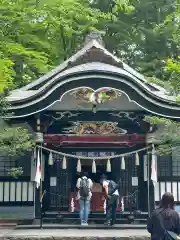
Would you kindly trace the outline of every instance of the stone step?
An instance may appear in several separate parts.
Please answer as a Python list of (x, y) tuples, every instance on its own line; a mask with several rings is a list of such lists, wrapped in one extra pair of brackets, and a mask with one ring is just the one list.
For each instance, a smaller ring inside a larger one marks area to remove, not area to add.
[[(117, 224), (114, 226), (113, 227), (109, 226), (105, 226), (102, 224), (90, 224), (87, 226), (82, 226), (79, 224), (43, 224), (42, 227), (44, 229), (88, 229), (106, 229), (104, 230), (111, 229), (146, 229), (146, 224)], [(37, 224), (37, 221), (36, 224), (37, 225), (19, 225), (15, 228), (18, 229), (38, 229), (40, 228), (40, 224)]]
[[(62, 211), (58, 212), (47, 212), (49, 211), (45, 212), (44, 217), (47, 218), (55, 218), (57, 217), (62, 218), (60, 217), (67, 218), (79, 218), (79, 213), (77, 212), (60, 212)], [(101, 212), (102, 213), (93, 212), (89, 214), (89, 218), (104, 218), (105, 216), (105, 214)], [(127, 219), (130, 215), (130, 212), (117, 212), (116, 216), (118, 217), (116, 218), (123, 218)], [(135, 215), (133, 216), (137, 219), (148, 219), (148, 213), (144, 213), (142, 212), (141, 214)]]
[[(73, 218), (67, 217), (65, 218), (43, 218), (43, 223), (48, 223), (57, 224), (55, 223), (68, 224), (66, 223), (72, 224), (79, 223), (79, 217), (77, 218)], [(103, 224), (105, 220), (105, 216), (104, 218), (89, 218), (89, 223)], [(127, 219), (123, 218), (125, 219), (117, 218), (116, 221), (117, 224), (127, 224), (132, 222), (131, 220)], [(134, 222), (145, 224), (146, 224), (147, 220), (148, 219), (134, 219), (133, 223)]]
[(5, 223), (0, 223), (0, 228), (11, 228), (9, 229), (14, 228), (17, 226), (17, 222), (12, 223), (8, 223), (4, 222)]

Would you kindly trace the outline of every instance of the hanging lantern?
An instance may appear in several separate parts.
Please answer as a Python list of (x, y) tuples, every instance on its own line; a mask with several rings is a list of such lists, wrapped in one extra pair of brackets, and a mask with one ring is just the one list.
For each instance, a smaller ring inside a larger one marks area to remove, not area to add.
[(111, 163), (109, 158), (107, 161), (106, 172), (111, 172)]
[(79, 172), (80, 174), (81, 170), (81, 163), (80, 159), (78, 159), (77, 166), (77, 172)]
[(92, 167), (92, 173), (96, 173), (96, 163), (94, 159), (93, 158)]
[(121, 161), (121, 169), (124, 170), (125, 170), (125, 160), (124, 156), (122, 156)]
[(136, 152), (135, 159), (135, 165), (138, 166), (139, 166), (139, 156), (138, 152)]
[(63, 170), (67, 169), (67, 165), (66, 156), (63, 157), (62, 165), (62, 169), (65, 169)]
[(49, 153), (48, 165), (51, 165), (49, 166), (53, 165), (53, 159), (52, 152)]

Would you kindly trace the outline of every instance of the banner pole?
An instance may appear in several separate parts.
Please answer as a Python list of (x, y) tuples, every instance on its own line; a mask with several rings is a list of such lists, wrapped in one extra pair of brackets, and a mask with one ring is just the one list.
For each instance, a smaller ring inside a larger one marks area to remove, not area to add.
[(150, 164), (149, 159), (149, 151), (147, 154), (147, 186), (148, 190), (147, 188), (148, 192), (148, 215), (150, 218), (150, 173), (149, 175), (150, 171), (150, 166), (149, 162)]
[(40, 187), (40, 206), (41, 210), (40, 208), (41, 214), (40, 212), (41, 216), (40, 223), (40, 227), (42, 230), (43, 224), (43, 211), (42, 207), (43, 209), (42, 203), (43, 199), (42, 192), (43, 188), (42, 190), (42, 142), (41, 144), (40, 147), (41, 145), (40, 154), (40, 160), (41, 172)]

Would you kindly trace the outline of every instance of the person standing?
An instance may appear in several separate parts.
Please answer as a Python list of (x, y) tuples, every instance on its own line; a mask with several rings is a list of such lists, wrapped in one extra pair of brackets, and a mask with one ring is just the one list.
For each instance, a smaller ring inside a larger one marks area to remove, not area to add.
[(88, 177), (88, 173), (83, 173), (81, 178), (78, 179), (77, 182), (76, 186), (78, 190), (77, 197), (78, 201), (79, 199), (80, 217), (81, 225), (86, 226), (84, 225), (88, 225), (88, 219), (90, 208), (90, 203), (92, 195), (92, 191), (93, 183), (91, 179), (89, 178)]
[(114, 182), (115, 181), (109, 180), (108, 180), (106, 175), (103, 175), (101, 179), (101, 183), (105, 194), (106, 204), (106, 220), (105, 225), (112, 226), (116, 225), (115, 224), (116, 218), (116, 213), (117, 205), (119, 197), (119, 190), (118, 192), (119, 185)]
[(169, 238), (168, 236), (168, 232), (173, 235), (175, 234), (179, 235), (180, 233), (180, 221), (178, 213), (174, 210), (175, 203), (174, 202), (174, 198), (172, 194), (170, 193), (165, 193), (162, 197), (160, 207), (154, 210), (151, 216), (148, 221), (147, 228), (148, 231), (151, 235), (151, 239), (154, 240), (161, 240), (174, 239), (178, 239), (176, 238)]

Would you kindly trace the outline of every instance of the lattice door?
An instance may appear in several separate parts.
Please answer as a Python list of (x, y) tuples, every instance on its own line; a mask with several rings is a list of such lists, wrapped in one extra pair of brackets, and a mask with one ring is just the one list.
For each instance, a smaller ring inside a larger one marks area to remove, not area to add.
[[(137, 168), (135, 165), (135, 159), (133, 155), (125, 157), (125, 168), (123, 171), (121, 168), (121, 161), (118, 157), (118, 159), (113, 159), (112, 162), (112, 175), (115, 181), (117, 181), (120, 179), (121, 179), (120, 190), (120, 195), (123, 196), (124, 196), (124, 205), (125, 211), (129, 211), (133, 208), (136, 208), (137, 202), (137, 198), (138, 194), (137, 189), (138, 191), (138, 186), (136, 187), (132, 186), (132, 177), (137, 177)], [(134, 194), (134, 195), (131, 194), (135, 193)], [(132, 196), (132, 197), (129, 196), (133, 195)]]
[(52, 209), (61, 211), (64, 210), (64, 211), (68, 210), (68, 206), (69, 196), (71, 185), (71, 165), (69, 159), (67, 162), (67, 168), (66, 170), (62, 169), (62, 157), (58, 155), (54, 155), (55, 162), (51, 169), (50, 174), (50, 182), (52, 177), (53, 178), (56, 179), (56, 186), (52, 186), (52, 184), (50, 184), (50, 208)]

